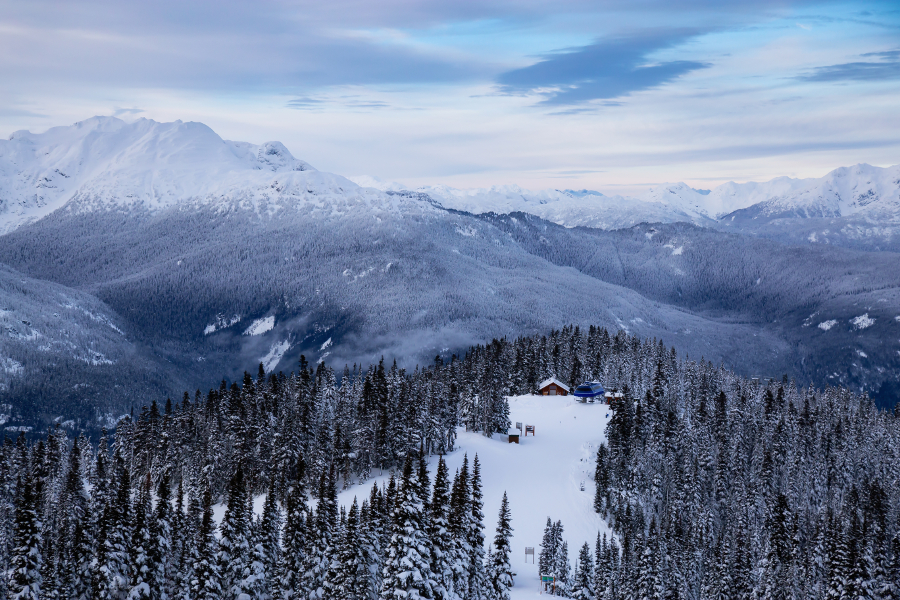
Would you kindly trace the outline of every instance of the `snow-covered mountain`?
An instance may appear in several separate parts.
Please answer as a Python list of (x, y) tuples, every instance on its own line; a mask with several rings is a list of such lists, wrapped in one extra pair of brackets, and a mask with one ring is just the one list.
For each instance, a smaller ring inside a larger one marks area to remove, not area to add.
[[(60, 362), (36, 340), (0, 330), (0, 358), (8, 367), (4, 384), (37, 405), (87, 382), (97, 387), (92, 402), (80, 402), (81, 418), (89, 418), (88, 405), (140, 402), (164, 387), (173, 394), (225, 375), (238, 378), (244, 369), (290, 370), (301, 354), (339, 366), (395, 357), (409, 365), (498, 337), (532, 334), (568, 324), (593, 325), (664, 339), (689, 355), (727, 364), (751, 374), (794, 372), (801, 380), (838, 382), (873, 390), (900, 371), (894, 349), (883, 340), (895, 339), (900, 309), (900, 273), (892, 257), (824, 247), (784, 249), (781, 243), (720, 232), (708, 196), (683, 185), (657, 188), (634, 200), (583, 190), (528, 191), (512, 186), (465, 192), (437, 186), (415, 191), (397, 183), (347, 178), (314, 170), (275, 141), (258, 146), (224, 140), (204, 125), (97, 118), (42, 134), (16, 133), (0, 147), (0, 263), (10, 267), (10, 282), (19, 275), (83, 298), (79, 306), (93, 302), (119, 328), (98, 360), (77, 382), (57, 372), (52, 386), (43, 384)], [(15, 320), (35, 323), (34, 331), (52, 330), (54, 306), (0, 297), (0, 310), (15, 305)], [(826, 330), (805, 326), (813, 313), (846, 326)], [(76, 347), (89, 350), (92, 330), (85, 321)], [(876, 324), (860, 330), (848, 324), (864, 316)], [(117, 374), (126, 366), (138, 375), (124, 379)]]
[[(697, 190), (684, 183), (658, 185), (635, 197), (609, 196), (591, 190), (529, 190), (513, 185), (471, 189), (458, 189), (443, 185), (425, 186), (408, 191), (426, 195), (444, 207), (476, 214), (525, 212), (567, 227), (583, 226), (604, 229), (621, 229), (640, 223), (690, 222), (701, 226), (718, 227), (800, 243), (826, 242), (870, 249), (898, 249), (900, 242), (900, 164), (886, 169), (861, 163), (852, 167), (841, 167), (820, 178), (796, 179), (782, 177), (766, 182), (726, 183), (710, 190)], [(359, 185), (400, 194), (406, 189), (403, 184), (370, 177), (354, 177)]]
[(373, 177), (362, 176), (350, 178), (357, 184), (393, 193), (409, 192), (424, 194), (444, 208), (479, 214), (491, 212), (502, 214), (513, 212), (524, 212), (567, 227), (583, 226), (610, 230), (624, 228), (643, 222), (657, 222), (661, 223), (688, 222), (700, 225), (709, 225), (713, 222), (705, 215), (694, 209), (687, 203), (661, 202), (655, 199), (631, 198), (618, 195), (608, 196), (593, 190), (564, 190), (552, 189), (533, 191), (514, 185), (492, 186), (488, 188), (459, 189), (444, 185), (424, 186), (409, 191), (401, 183), (384, 181)]
[(42, 218), (67, 204), (69, 210), (80, 211), (113, 206), (155, 211), (183, 204), (239, 204), (270, 212), (288, 205), (309, 204), (307, 208), (339, 213), (360, 201), (373, 205), (396, 204), (399, 200), (360, 188), (345, 178), (316, 171), (307, 163), (297, 159), (278, 141), (259, 145), (224, 140), (204, 124), (191, 122), (159, 123), (145, 118), (129, 123), (110, 117), (94, 117), (67, 127), (57, 127), (39, 135), (20, 130), (0, 142), (0, 233), (11, 231), (22, 225)]

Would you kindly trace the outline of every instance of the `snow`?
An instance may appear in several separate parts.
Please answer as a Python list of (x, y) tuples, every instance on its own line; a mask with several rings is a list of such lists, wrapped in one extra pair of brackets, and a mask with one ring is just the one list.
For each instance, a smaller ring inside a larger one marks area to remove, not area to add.
[(855, 329), (860, 330), (867, 328), (871, 326), (875, 323), (875, 319), (869, 317), (868, 313), (865, 313), (850, 320), (850, 322), (854, 327)]
[(273, 329), (275, 322), (275, 316), (269, 316), (264, 318), (253, 321), (249, 327), (244, 331), (243, 335), (255, 336), (263, 334)]
[(325, 350), (332, 345), (332, 339), (330, 336), (321, 346), (319, 350), (320, 352)]
[(286, 209), (318, 211), (327, 216), (341, 216), (362, 206), (375, 211), (397, 211), (401, 208), (417, 207), (420, 213), (440, 210), (427, 202), (392, 196), (372, 188), (362, 188), (342, 176), (318, 172), (305, 162), (294, 158), (281, 142), (269, 142), (259, 145), (224, 140), (205, 124), (192, 122), (161, 123), (143, 118), (129, 124), (114, 117), (94, 117), (70, 126), (53, 128), (43, 133), (18, 132), (0, 144), (0, 235), (44, 217), (61, 208), (77, 213), (100, 210), (125, 209), (155, 212), (175, 207), (208, 206), (225, 211), (237, 206), (270, 215)]
[[(511, 562), (517, 574), (510, 600), (526, 598), (539, 594), (537, 559), (547, 517), (562, 521), (573, 567), (578, 549), (587, 541), (593, 549), (598, 531), (610, 535), (607, 525), (593, 509), (594, 489), (593, 477), (597, 447), (605, 438), (605, 427), (611, 415), (606, 405), (581, 405), (572, 396), (560, 397), (526, 395), (510, 398), (510, 421), (536, 426), (535, 436), (520, 437), (520, 444), (509, 444), (506, 435), (496, 434), (491, 438), (459, 429), (456, 450), (445, 457), (451, 474), (461, 467), (464, 454), (468, 454), (470, 463), (478, 455), (482, 470), (486, 541), (492, 543), (503, 492), (507, 491), (512, 517)], [(373, 482), (370, 480), (339, 493), (339, 503), (349, 507), (355, 495), (361, 501), (368, 496)], [(535, 548), (535, 564), (524, 564), (525, 546)], [(428, 461), (433, 482), (438, 458), (434, 456)], [(375, 478), (380, 487), (389, 479), (386, 473)]]
[(265, 372), (271, 372), (278, 364), (291, 345), (288, 340), (274, 343), (266, 355), (259, 360), (263, 365)]
[(673, 256), (682, 255), (683, 251), (683, 246), (679, 246), (679, 247), (673, 250), (672, 253)]
[(207, 325), (204, 330), (204, 335), (209, 335), (215, 332), (215, 331), (225, 329), (241, 321), (241, 316), (236, 314), (230, 318), (226, 318), (224, 315), (220, 314), (216, 316), (216, 322), (212, 324)]
[(826, 331), (830, 330), (833, 326), (837, 324), (839, 322), (836, 320), (829, 320), (819, 323), (818, 327), (824, 331)]
[(404, 191), (409, 190), (409, 187), (402, 183), (394, 181), (388, 181), (376, 176), (364, 175), (350, 176), (346, 178), (361, 187), (366, 188), (372, 188), (381, 191)]
[(24, 371), (23, 365), (14, 359), (7, 357), (0, 357), (0, 371), (13, 376), (21, 375)]
[[(606, 229), (626, 228), (642, 222), (689, 222), (706, 227), (738, 210), (758, 205), (762, 215), (837, 216), (857, 215), (872, 224), (900, 222), (900, 165), (884, 168), (864, 164), (838, 168), (820, 178), (800, 179), (780, 177), (767, 182), (725, 183), (707, 193), (682, 182), (656, 185), (636, 197), (608, 196), (596, 191), (559, 189), (527, 190), (513, 184), (464, 190), (442, 185), (425, 186), (411, 190), (403, 184), (370, 176), (345, 177), (316, 171), (310, 165), (293, 157), (284, 145), (274, 140), (260, 145), (224, 140), (203, 123), (177, 121), (165, 124), (144, 118), (128, 123), (113, 117), (94, 117), (66, 127), (55, 127), (43, 133), (17, 132), (0, 143), (0, 235), (44, 217), (64, 206), (76, 212), (127, 207), (156, 211), (187, 204), (213, 206), (222, 211), (236, 205), (269, 215), (286, 208), (317, 210), (327, 215), (340, 217), (363, 205), (376, 212), (415, 207), (421, 214), (439, 210), (432, 202), (446, 208), (476, 213), (521, 211), (567, 227), (584, 226)], [(810, 242), (819, 239), (812, 232)]]
[[(456, 450), (445, 456), (450, 473), (454, 473), (461, 467), (464, 455), (468, 455), (470, 466), (477, 453), (482, 471), (486, 543), (492, 543), (502, 496), (507, 493), (512, 517), (511, 562), (517, 575), (510, 600), (530, 598), (540, 594), (537, 559), (547, 517), (562, 521), (573, 568), (579, 547), (588, 542), (593, 550), (598, 532), (611, 536), (608, 526), (593, 509), (595, 456), (599, 444), (605, 441), (605, 429), (611, 415), (605, 404), (581, 405), (572, 396), (562, 397), (526, 395), (509, 398), (511, 421), (535, 426), (535, 436), (521, 437), (519, 444), (510, 444), (506, 435), (496, 434), (491, 438), (459, 428)], [(389, 473), (385, 472), (339, 493), (338, 504), (349, 507), (356, 496), (360, 502), (368, 496), (374, 481), (380, 486), (387, 484)], [(220, 524), (226, 510), (225, 503), (212, 506), (214, 520)], [(253, 498), (254, 514), (261, 515), (265, 500), (265, 494)], [(524, 562), (525, 546), (535, 548), (535, 564)], [(429, 470), (433, 481), (438, 460), (436, 455), (429, 458)]]

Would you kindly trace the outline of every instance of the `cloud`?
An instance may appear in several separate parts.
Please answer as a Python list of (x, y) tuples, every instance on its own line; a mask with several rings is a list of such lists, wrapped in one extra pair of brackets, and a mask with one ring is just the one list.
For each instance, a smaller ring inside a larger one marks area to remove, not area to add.
[(322, 100), (306, 97), (293, 99), (287, 102), (287, 108), (302, 109), (317, 108), (321, 106), (323, 102)]
[(860, 56), (867, 58), (878, 58), (882, 61), (861, 61), (825, 66), (816, 68), (810, 73), (796, 77), (801, 81), (814, 82), (861, 81), (879, 81), (900, 79), (900, 49), (890, 51), (865, 53)]
[(145, 112), (143, 109), (135, 108), (117, 108), (112, 115), (118, 117), (124, 115), (136, 115)]
[(682, 60), (652, 63), (648, 57), (655, 52), (671, 48), (699, 35), (697, 31), (652, 31), (641, 35), (602, 40), (590, 45), (562, 50), (556, 53), (544, 56), (542, 60), (532, 65), (501, 74), (497, 80), (502, 92), (512, 94), (525, 94), (536, 93), (545, 95), (542, 105), (576, 105), (595, 100), (610, 100), (628, 95), (634, 92), (654, 88), (695, 70), (710, 66), (706, 63)]

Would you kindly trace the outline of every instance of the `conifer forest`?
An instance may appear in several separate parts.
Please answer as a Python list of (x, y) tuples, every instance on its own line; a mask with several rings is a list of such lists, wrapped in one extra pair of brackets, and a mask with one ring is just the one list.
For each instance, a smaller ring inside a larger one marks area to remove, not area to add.
[[(539, 382), (552, 375), (571, 386), (593, 379), (622, 394), (614, 400), (604, 442), (596, 451), (594, 508), (611, 528), (592, 545), (568, 548), (564, 514), (549, 515), (539, 551), (540, 572), (555, 578), (547, 594), (587, 600), (725, 600), (900, 599), (900, 430), (897, 415), (843, 388), (807, 389), (788, 379), (750, 380), (714, 364), (681, 356), (661, 342), (599, 328), (567, 327), (547, 335), (498, 340), (409, 372), (388, 361), (336, 371), (301, 360), (293, 373), (258, 373), (141, 407), (95, 440), (57, 426), (43, 434), (4, 439), (0, 459), (0, 597), (17, 599), (134, 600), (373, 600), (378, 599), (507, 600), (515, 583), (510, 544), (517, 498), (505, 496), (500, 506), (484, 506), (479, 458), (469, 454), (456, 472), (450, 472), (442, 456), (457, 451), (457, 427), (491, 436), (511, 427), (508, 396), (535, 393)], [(351, 505), (338, 506), (339, 490), (359, 489)], [(388, 483), (379, 486), (372, 478), (390, 473)], [(213, 518), (216, 506), (225, 508), (220, 520)]]

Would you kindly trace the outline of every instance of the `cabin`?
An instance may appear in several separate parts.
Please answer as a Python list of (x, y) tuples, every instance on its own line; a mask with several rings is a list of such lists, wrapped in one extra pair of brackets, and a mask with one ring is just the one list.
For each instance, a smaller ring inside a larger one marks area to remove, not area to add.
[(552, 377), (539, 384), (539, 389), (540, 395), (561, 396), (567, 396), (571, 391), (569, 387), (554, 377)]
[(574, 395), (579, 402), (584, 403), (593, 403), (604, 397), (605, 391), (601, 383), (597, 381), (586, 381), (575, 388)]
[(613, 392), (607, 391), (604, 396), (605, 397), (605, 401), (609, 406), (614, 407), (617, 401), (619, 401), (624, 397), (623, 393), (619, 392)]

